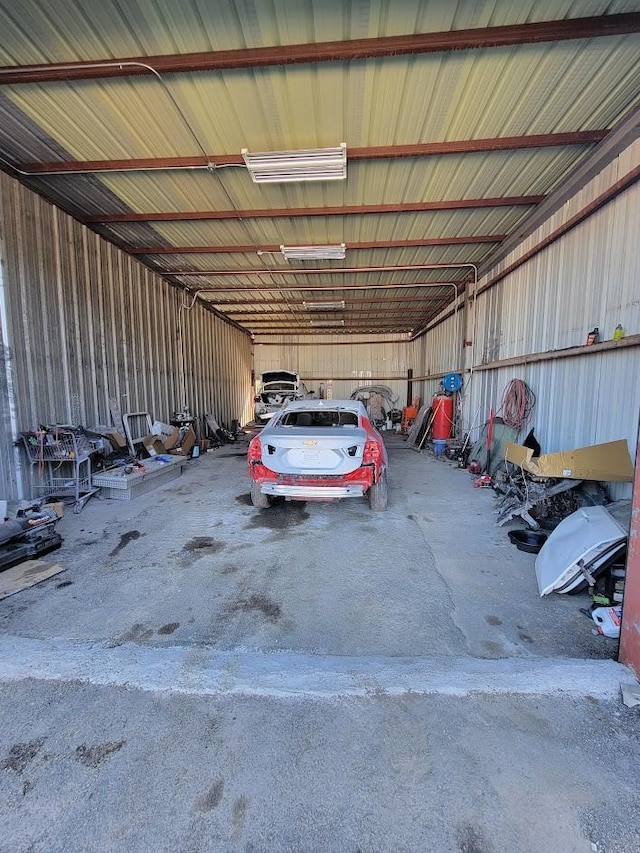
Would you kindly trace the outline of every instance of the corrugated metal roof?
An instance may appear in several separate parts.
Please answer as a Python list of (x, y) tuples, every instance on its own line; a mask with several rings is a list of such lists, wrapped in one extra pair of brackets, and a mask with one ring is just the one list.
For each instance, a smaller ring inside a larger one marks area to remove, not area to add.
[(300, 3), (295, 0), (279, 0), (273, 3), (245, 0), (240, 4), (234, 0), (181, 0), (180, 4), (171, 0), (127, 0), (126, 4), (113, 0), (56, 0), (55, 4), (38, 0), (21, 0), (19, 5), (9, 0), (0, 3), (0, 30), (6, 34), (0, 49), (0, 60), (6, 65), (90, 60), (98, 56), (117, 57), (180, 53), (364, 38), (514, 24), (636, 11), (638, 4), (627, 0), (590, 0), (586, 3), (563, 0), (542, 3), (532, 0), (516, 3), (511, 0), (488, 0), (470, 3), (465, 0), (379, 0), (375, 4), (359, 3), (346, 8), (341, 0), (324, 0), (320, 3)]
[[(602, 36), (604, 24), (589, 37), (547, 39), (469, 49), (428, 51), (361, 58), (288, 62), (287, 46), (397, 37), (525, 25), (640, 12), (640, 2), (575, 2), (407, 0), (349, 4), (336, 0), (262, 2), (258, 0), (129, 0), (126, 4), (113, 0), (25, 0), (19, 4), (0, 0), (0, 66), (77, 62), (113, 63), (128, 57), (155, 67), (164, 58), (214, 51), (239, 51), (237, 67), (220, 70), (190, 70), (114, 78), (12, 83), (0, 69), (0, 158), (26, 172), (30, 164), (72, 161), (123, 161), (114, 172), (92, 168), (87, 174), (17, 175), (27, 184), (79, 218), (142, 214), (137, 222), (92, 224), (96, 231), (127, 250), (175, 246), (175, 254), (140, 253), (141, 260), (160, 272), (293, 268), (280, 258), (232, 248), (331, 243), (368, 244), (348, 251), (345, 266), (386, 266), (421, 263), (486, 263), (502, 238), (524, 228), (531, 205), (517, 204), (449, 210), (404, 211), (402, 205), (549, 195), (594, 151), (591, 143), (408, 156), (389, 147), (611, 129), (640, 102), (640, 25), (625, 33)], [(255, 186), (244, 169), (227, 165), (245, 147), (252, 151), (334, 146), (344, 141), (351, 152), (385, 146), (389, 154), (379, 159), (349, 159), (346, 183)], [(241, 295), (254, 280), (234, 274), (220, 278), (203, 275), (171, 277), (172, 282), (187, 289), (235, 287)], [(416, 283), (420, 274), (393, 271), (356, 275), (358, 284)], [(238, 210), (238, 219), (177, 221), (170, 216)], [(376, 246), (393, 241), (450, 240), (468, 238), (462, 245)], [(299, 274), (297, 296), (322, 283), (329, 287), (335, 279)], [(398, 329), (425, 318), (407, 304), (406, 315), (385, 313)], [(468, 270), (431, 271), (430, 279), (465, 281)], [(352, 322), (384, 319), (380, 303), (372, 303), (371, 312), (352, 313)], [(165, 158), (199, 158), (200, 169), (178, 169)], [(247, 327), (264, 312), (247, 291)], [(252, 50), (278, 49), (282, 58), (266, 66)], [(265, 275), (264, 283), (286, 289), (292, 278)], [(251, 211), (294, 211), (294, 215), (254, 218)], [(189, 253), (180, 249), (226, 247), (229, 252)], [(162, 169), (133, 163), (141, 158), (161, 160)], [(357, 212), (361, 206), (387, 205), (386, 211)], [(166, 214), (167, 221), (144, 221), (148, 214)], [(470, 238), (493, 236), (494, 242), (472, 242)], [(298, 316), (285, 305), (286, 322)]]

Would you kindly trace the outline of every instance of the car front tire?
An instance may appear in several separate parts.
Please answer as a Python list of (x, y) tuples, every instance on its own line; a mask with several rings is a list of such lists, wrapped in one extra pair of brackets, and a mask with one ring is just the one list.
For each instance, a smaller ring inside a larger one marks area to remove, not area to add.
[(368, 494), (369, 504), (371, 511), (382, 511), (387, 509), (388, 497), (387, 476), (385, 471), (377, 483), (373, 483), (370, 488)]
[(270, 506), (270, 499), (268, 495), (262, 493), (259, 483), (255, 482), (255, 481), (251, 483), (251, 501), (254, 507), (259, 508), (266, 508)]

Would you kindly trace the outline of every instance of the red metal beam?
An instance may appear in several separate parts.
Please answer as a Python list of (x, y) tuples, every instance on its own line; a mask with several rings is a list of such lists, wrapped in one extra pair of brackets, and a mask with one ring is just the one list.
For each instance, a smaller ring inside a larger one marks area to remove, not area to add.
[(148, 56), (90, 62), (54, 63), (46, 65), (29, 65), (0, 68), (0, 81), (6, 85), (138, 76), (154, 73), (169, 74), (330, 62), (344, 62), (381, 57), (455, 51), (594, 38), (640, 32), (640, 13), (622, 14), (430, 33), (396, 36), (206, 52)]
[[(346, 243), (346, 249), (351, 250), (365, 250), (381, 248), (403, 248), (492, 243), (498, 243), (507, 238), (508, 234), (431, 238), (408, 240), (385, 240), (353, 243)], [(126, 249), (127, 253), (135, 255), (209, 254), (232, 253), (252, 254), (257, 252), (272, 253), (280, 254), (280, 246), (274, 244), (258, 246), (244, 245), (202, 246), (159, 246), (135, 247)]]
[[(420, 304), (431, 301), (439, 301), (443, 298), (437, 294), (433, 295), (426, 293), (422, 295), (405, 296), (379, 297), (344, 299), (345, 305), (345, 310), (349, 310), (349, 306), (358, 304), (401, 303), (413, 303)], [(281, 305), (288, 306), (295, 305), (301, 307), (302, 301), (296, 299), (293, 303), (291, 299), (269, 299), (268, 301), (234, 300), (221, 301), (215, 300), (214, 304), (226, 313), (234, 314), (227, 310), (227, 306), (239, 306), (246, 311), (248, 305), (253, 306), (274, 306)], [(334, 300), (323, 300), (326, 301), (336, 301)]]
[(202, 287), (195, 285), (187, 288), (191, 293), (208, 294), (231, 293), (238, 295), (246, 293), (275, 293), (286, 292), (309, 293), (317, 292), (321, 293), (346, 291), (350, 290), (371, 291), (389, 289), (395, 289), (448, 288), (455, 286), (459, 288), (461, 293), (464, 288), (464, 282), (434, 282), (398, 283), (384, 283), (364, 285), (315, 285), (311, 286), (303, 285), (251, 286), (228, 286), (222, 287), (214, 286)]
[[(514, 150), (573, 145), (595, 144), (605, 138), (609, 130), (584, 131), (452, 141), (371, 147), (348, 148), (348, 161), (402, 158)], [(219, 166), (243, 166), (244, 162), (240, 154), (212, 154), (205, 158), (201, 156), (75, 161), (57, 161), (17, 164), (16, 168), (23, 172), (42, 175), (68, 173), (94, 173), (120, 171), (142, 171), (184, 169), (213, 169)]]
[(361, 329), (353, 326), (337, 327), (322, 327), (308, 328), (291, 327), (279, 329), (278, 328), (261, 330), (256, 330), (255, 335), (265, 336), (285, 334), (302, 335), (350, 334), (362, 334), (375, 333), (380, 334), (411, 333), (411, 328), (404, 324), (395, 324), (389, 327), (380, 327), (373, 323), (364, 323)]
[(527, 205), (533, 206), (544, 201), (545, 195), (534, 195), (476, 199), (463, 199), (408, 203), (298, 208), (202, 211), (191, 211), (102, 214), (85, 217), (82, 221), (87, 224), (144, 222), (151, 221), (185, 221), (299, 217), (308, 216), (357, 215), (414, 212), (518, 206)]
[[(309, 341), (298, 341), (295, 346), (302, 347), (315, 347), (320, 346), (347, 347), (368, 346), (371, 344), (379, 344), (381, 340), (369, 340), (365, 339), (364, 341), (344, 341), (336, 340), (329, 343), (312, 343)], [(389, 344), (408, 344), (412, 339), (408, 338), (395, 338), (390, 341), (382, 341), (382, 343)], [(273, 344), (268, 341), (254, 341), (255, 346), (280, 346), (280, 344)], [(324, 381), (310, 375), (309, 379), (315, 382)], [(388, 381), (394, 381), (399, 378), (393, 375)], [(264, 337), (272, 337), (272, 333), (266, 332)], [(407, 377), (403, 375), (402, 379), (406, 382)], [(375, 378), (382, 380), (381, 375)], [(263, 333), (258, 332), (258, 337)], [(349, 376), (349, 381), (353, 378)]]
[[(402, 317), (407, 319), (416, 317), (433, 316), (434, 310), (434, 304), (424, 306), (420, 309), (409, 310), (381, 308), (373, 306), (367, 307), (321, 311), (316, 310), (308, 311), (300, 303), (293, 303), (288, 306), (295, 309), (295, 313), (288, 313), (285, 308), (271, 311), (258, 311), (232, 312), (224, 311), (217, 305), (218, 309), (227, 316), (235, 318), (236, 322), (271, 323), (274, 317), (278, 318), (282, 321), (290, 319), (294, 316), (302, 322), (306, 322), (310, 319), (343, 319), (354, 322), (363, 320), (367, 315), (376, 314), (378, 319), (382, 321), (392, 317)], [(331, 316), (329, 318), (322, 316), (326, 314)], [(443, 298), (441, 302), (447, 302)]]
[[(269, 268), (237, 269), (193, 270), (167, 270), (163, 272), (164, 275), (188, 277), (195, 276), (213, 277), (220, 276), (264, 276), (275, 275), (279, 276), (304, 275), (328, 275), (374, 273), (403, 272), (421, 270), (442, 270), (446, 268), (464, 268), (472, 266), (466, 262), (453, 262), (444, 264), (435, 263), (417, 264), (394, 264), (375, 266), (311, 268)], [(305, 289), (303, 285), (295, 289)], [(433, 282), (435, 286), (441, 282)], [(446, 286), (449, 282), (445, 282), (442, 286)], [(407, 283), (410, 287), (412, 283)]]

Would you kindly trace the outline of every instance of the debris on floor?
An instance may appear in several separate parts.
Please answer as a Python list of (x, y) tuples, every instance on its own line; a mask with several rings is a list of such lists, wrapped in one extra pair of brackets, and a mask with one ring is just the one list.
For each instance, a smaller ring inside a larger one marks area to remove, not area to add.
[(66, 570), (66, 567), (57, 563), (53, 563), (42, 560), (27, 560), (0, 573), (0, 601), (14, 594), (39, 583)]
[(607, 503), (607, 492), (597, 481), (632, 482), (633, 468), (626, 441), (622, 440), (535, 457), (533, 448), (505, 442), (503, 458), (493, 472), (493, 486), (498, 498), (496, 507), (497, 523), (501, 526), (518, 516), (534, 530), (539, 528), (541, 520), (547, 518), (562, 519), (584, 505), (601, 505)]
[(640, 684), (636, 683), (632, 684), (621, 684), (622, 701), (626, 707), (634, 707), (640, 705)]
[(59, 548), (62, 543), (62, 538), (55, 530), (55, 526), (61, 515), (60, 507), (49, 507), (40, 501), (32, 504), (20, 502), (15, 510), (6, 509), (7, 517), (0, 520), (0, 571), (8, 569), (25, 561), (48, 553)]
[(609, 567), (626, 547), (627, 531), (602, 505), (582, 508), (564, 519), (551, 533), (536, 558), (535, 569), (540, 595), (544, 596), (553, 591), (563, 593), (572, 592), (595, 586), (595, 579)]
[(596, 608), (592, 611), (591, 615), (597, 627), (596, 629), (599, 634), (612, 638), (619, 638), (620, 634), (622, 607), (618, 606), (615, 607), (606, 607)]
[(218, 447), (230, 443), (234, 443), (237, 438), (236, 433), (230, 431), (220, 425), (216, 417), (213, 413), (207, 413), (204, 417), (208, 432), (207, 441), (213, 446)]

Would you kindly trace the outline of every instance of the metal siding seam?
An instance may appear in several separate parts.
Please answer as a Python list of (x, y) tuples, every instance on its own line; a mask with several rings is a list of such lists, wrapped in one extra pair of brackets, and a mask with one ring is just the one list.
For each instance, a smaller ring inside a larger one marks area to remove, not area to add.
[[(35, 422), (35, 410), (33, 392), (35, 385), (32, 360), (29, 356), (31, 349), (31, 336), (27, 305), (29, 291), (25, 266), (27, 258), (22, 240), (26, 237), (26, 226), (23, 208), (20, 203), (18, 184), (11, 186), (11, 209), (14, 213), (11, 220), (11, 244), (13, 248), (13, 258), (9, 257), (10, 264), (7, 268), (8, 273), (9, 315), (10, 337), (8, 344), (13, 352), (14, 364), (24, 364), (26, 375), (17, 375), (17, 387), (18, 419), (20, 425), (29, 424)], [(16, 215), (19, 210), (21, 216)]]
[[(94, 250), (96, 265), (95, 273), (96, 277), (96, 286), (98, 298), (98, 327), (100, 362), (101, 369), (99, 382), (101, 391), (98, 401), (96, 416), (96, 423), (110, 425), (112, 421), (109, 406), (108, 370), (107, 359), (107, 344), (105, 322), (105, 292), (104, 269), (103, 264), (106, 244), (95, 234), (91, 234)], [(116, 424), (117, 429), (121, 426)]]
[(152, 332), (152, 320), (149, 310), (150, 271), (143, 267), (139, 269), (140, 283), (137, 299), (138, 305), (138, 325), (141, 342), (141, 363), (142, 379), (145, 398), (154, 411), (157, 409), (154, 376), (152, 364), (157, 362), (154, 353), (154, 344)]
[(0, 484), (3, 494), (7, 499), (22, 497), (23, 491), (23, 468), (18, 450), (12, 446), (18, 427), (18, 415), (16, 393), (17, 377), (14, 371), (15, 352), (10, 345), (9, 296), (8, 280), (4, 278), (8, 267), (7, 258), (3, 256), (7, 248), (7, 235), (9, 231), (9, 223), (5, 217), (5, 210), (15, 209), (5, 204), (5, 182), (0, 174), (0, 291), (1, 295), (0, 312), (2, 319), (0, 323), (0, 344), (2, 348), (2, 374), (0, 378), (3, 430), (8, 440), (0, 443)]
[[(107, 348), (107, 357), (108, 379), (107, 385), (108, 403), (112, 398), (119, 407), (121, 403), (120, 378), (118, 363), (118, 349), (116, 335), (115, 308), (115, 301), (116, 297), (114, 284), (113, 263), (115, 247), (107, 243), (105, 255), (106, 286), (108, 293), (108, 299), (105, 305), (106, 310)], [(123, 424), (117, 424), (121, 428)]]
[(69, 350), (68, 346), (69, 334), (67, 317), (64, 307), (64, 258), (62, 250), (63, 246), (61, 232), (64, 228), (64, 214), (57, 208), (53, 208), (55, 241), (54, 242), (54, 250), (56, 262), (56, 284), (58, 323), (62, 334), (60, 335), (62, 377), (64, 381), (64, 387), (58, 388), (59, 396), (56, 402), (61, 408), (51, 410), (54, 422), (61, 423), (70, 423), (70, 417), (68, 395), (71, 384), (69, 369)]
[[(70, 389), (70, 396), (71, 424), (79, 425), (75, 414), (79, 415), (79, 423), (86, 423), (86, 389), (83, 354), (86, 341), (90, 331), (87, 317), (82, 316), (82, 305), (80, 300), (78, 268), (79, 256), (82, 246), (82, 235), (79, 225), (68, 216), (66, 222), (69, 232), (70, 277), (69, 284), (70, 294), (73, 316), (73, 339), (75, 343), (74, 361), (76, 370), (76, 381), (75, 388)], [(88, 303), (86, 297), (83, 301), (85, 309)], [(77, 398), (77, 411), (74, 402)]]
[[(36, 289), (39, 294), (40, 312), (38, 319), (41, 324), (42, 333), (40, 336), (42, 340), (44, 352), (44, 362), (41, 369), (45, 372), (44, 382), (45, 394), (50, 395), (55, 389), (55, 377), (54, 373), (55, 359), (53, 358), (52, 347), (53, 335), (46, 333), (53, 313), (49, 308), (50, 299), (48, 299), (49, 289), (47, 285), (48, 274), (45, 268), (45, 259), (51, 255), (44, 250), (42, 243), (42, 238), (44, 231), (42, 227), (42, 214), (46, 212), (50, 219), (52, 215), (52, 208), (41, 207), (43, 202), (39, 202), (41, 216), (40, 220), (41, 228), (33, 228), (31, 236), (31, 244), (34, 263), (33, 274), (37, 274), (37, 282)], [(35, 312), (32, 312), (29, 323), (35, 335)], [(27, 234), (27, 223), (23, 222), (24, 230)], [(52, 407), (48, 405), (48, 410), (53, 411)], [(28, 355), (30, 362), (33, 355)]]
[(126, 257), (122, 252), (118, 252), (116, 265), (117, 275), (116, 281), (118, 290), (118, 329), (120, 337), (120, 347), (122, 355), (123, 379), (125, 389), (123, 393), (123, 397), (127, 407), (125, 411), (140, 411), (141, 401), (137, 399), (135, 380), (133, 380), (131, 342), (132, 344), (131, 326), (131, 313), (128, 309), (129, 288), (125, 286)]
[(149, 283), (149, 309), (152, 321), (150, 328), (153, 337), (152, 350), (155, 354), (154, 388), (153, 403), (159, 411), (160, 401), (166, 399), (166, 377), (165, 362), (170, 353), (170, 342), (165, 340), (163, 320), (164, 314), (163, 299), (164, 295), (162, 291), (157, 295), (157, 278), (154, 273), (149, 273), (148, 279)]
[(148, 410), (149, 402), (142, 392), (140, 380), (140, 366), (139, 351), (140, 335), (135, 313), (136, 295), (139, 289), (136, 275), (134, 278), (131, 256), (125, 255), (122, 261), (122, 277), (123, 301), (125, 308), (125, 325), (130, 368), (130, 384), (135, 402), (136, 410)]
[(93, 279), (91, 258), (89, 241), (92, 233), (81, 227), (80, 236), (82, 241), (84, 286), (87, 304), (87, 330), (88, 362), (84, 368), (89, 374), (88, 386), (91, 400), (90, 413), (85, 409), (83, 423), (95, 424), (100, 422), (98, 418), (98, 392), (99, 388), (98, 373), (96, 366), (96, 338), (95, 319), (97, 313), (94, 309), (94, 303), (97, 296)]

